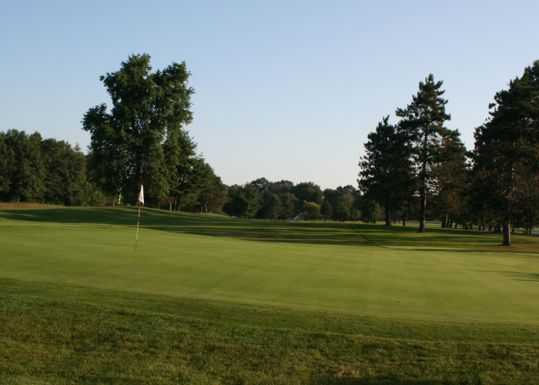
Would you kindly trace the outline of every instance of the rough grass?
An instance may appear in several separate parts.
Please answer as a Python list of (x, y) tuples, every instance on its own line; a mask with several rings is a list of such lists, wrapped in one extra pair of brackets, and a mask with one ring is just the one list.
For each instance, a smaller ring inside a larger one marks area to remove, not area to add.
[(158, 211), (146, 211), (139, 246), (134, 250), (134, 212), (126, 209), (56, 209), (3, 211), (0, 215), (0, 384), (467, 384), (535, 384), (539, 375), (539, 239), (515, 236), (516, 247), (508, 249), (497, 246), (500, 240), (491, 235), (434, 229), (424, 235), (401, 227), (387, 232), (381, 226), (331, 223), (293, 223), (234, 220), (217, 216), (173, 215)]

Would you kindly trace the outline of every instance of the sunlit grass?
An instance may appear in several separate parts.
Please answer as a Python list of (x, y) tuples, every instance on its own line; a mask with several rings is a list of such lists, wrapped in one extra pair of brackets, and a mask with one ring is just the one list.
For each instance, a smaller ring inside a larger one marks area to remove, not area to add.
[(10, 384), (42, 383), (129, 384), (217, 383), (416, 384), (498, 383), (519, 384), (539, 372), (539, 239), (516, 235), (513, 248), (500, 247), (498, 235), (434, 228), (420, 235), (411, 227), (386, 230), (383, 226), (352, 223), (255, 221), (146, 210), (139, 243), (135, 250), (135, 210), (125, 209), (54, 209), (0, 211), (0, 289), (4, 294), (0, 299), (0, 375)]

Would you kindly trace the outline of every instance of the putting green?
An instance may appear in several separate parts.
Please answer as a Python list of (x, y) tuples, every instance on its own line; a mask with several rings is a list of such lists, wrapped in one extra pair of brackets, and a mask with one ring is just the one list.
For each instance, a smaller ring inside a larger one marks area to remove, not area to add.
[(500, 322), (539, 324), (539, 238), (515, 236), (515, 246), (508, 249), (498, 246), (499, 238), (494, 235), (435, 229), (420, 235), (412, 228), (398, 228), (387, 231), (381, 226), (331, 222), (295, 223), (239, 220), (217, 216), (173, 215), (155, 210), (145, 211), (138, 248), (134, 249), (135, 211), (127, 209), (52, 208), (35, 210), (5, 210), (0, 212), (0, 278), (37, 282), (51, 282), (105, 289), (113, 289), (181, 297), (289, 307), (295, 309), (318, 310), (388, 318), (495, 323)]

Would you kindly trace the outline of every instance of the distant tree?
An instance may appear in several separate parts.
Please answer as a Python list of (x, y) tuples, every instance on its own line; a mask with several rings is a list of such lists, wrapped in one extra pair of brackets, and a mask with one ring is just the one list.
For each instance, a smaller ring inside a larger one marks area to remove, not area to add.
[(349, 186), (339, 187), (335, 190), (337, 195), (336, 200), (333, 205), (333, 219), (343, 221), (355, 219), (355, 214), (354, 205), (356, 190), (353, 186), (347, 185)]
[(261, 218), (270, 219), (276, 219), (280, 217), (282, 210), (281, 200), (278, 195), (268, 190), (263, 193), (262, 201), (262, 205), (257, 213), (257, 217)]
[(436, 189), (436, 199), (435, 203), (438, 209), (441, 220), (442, 227), (449, 227), (455, 222), (459, 220), (464, 220), (465, 200), (467, 184), (467, 168), (466, 149), (460, 138), (460, 133), (456, 130), (446, 130), (443, 135), (440, 145), (439, 152), (434, 156), (433, 173)]
[(408, 132), (395, 125), (390, 124), (388, 115), (378, 125), (375, 131), (368, 135), (368, 140), (365, 144), (365, 154), (359, 163), (360, 169), (358, 184), (364, 194), (384, 207), (385, 221), (385, 226), (391, 226), (392, 214), (399, 208), (403, 206), (411, 191), (413, 183), (413, 175), (409, 137)]
[(324, 199), (321, 208), (321, 216), (326, 219), (333, 219), (333, 207), (329, 199), (326, 198), (326, 191), (329, 191), (325, 189), (324, 194)]
[(96, 187), (87, 181), (86, 174), (86, 160), (84, 155), (77, 146), (73, 147), (66, 142), (53, 139), (43, 139), (39, 133), (28, 135), (22, 131), (10, 130), (5, 133), (0, 133), (0, 199), (11, 201), (34, 201), (70, 205), (78, 205), (87, 204), (87, 191)]
[(262, 193), (266, 191), (270, 188), (271, 184), (267, 179), (262, 177), (255, 180), (251, 181), (248, 185), (257, 191), (261, 193)]
[(42, 201), (45, 188), (44, 184), (45, 170), (42, 159), (41, 146), (42, 139), (40, 134), (36, 133), (28, 135), (22, 131), (12, 130), (8, 130), (3, 136), (2, 144), (3, 158), (2, 162), (6, 168), (2, 169), (1, 176), (3, 188), (3, 199), (11, 201)]
[(356, 204), (357, 204), (360, 210), (360, 219), (365, 222), (370, 223), (376, 223), (380, 213), (380, 209), (376, 201), (372, 200), (365, 196), (362, 196), (361, 199), (358, 199)]
[(208, 179), (205, 183), (200, 190), (198, 200), (201, 211), (206, 212), (212, 212), (217, 213), (222, 212), (224, 204), (226, 200), (227, 191), (226, 186), (222, 183), (221, 178), (213, 174)]
[(249, 203), (248, 199), (245, 196), (243, 187), (237, 185), (229, 186), (227, 200), (224, 205), (223, 211), (229, 215), (237, 217), (246, 217), (248, 213)]
[(196, 174), (195, 164), (197, 161), (196, 144), (187, 131), (181, 129), (167, 132), (167, 137), (163, 145), (164, 154), (167, 170), (167, 175), (169, 187), (168, 196), (165, 198), (168, 200), (169, 210), (176, 210), (181, 208), (184, 198), (189, 192), (193, 190), (193, 180), (196, 180), (195, 174)]
[(294, 183), (290, 181), (284, 180), (283, 180), (276, 182), (272, 182), (268, 184), (269, 189), (274, 193), (279, 194), (290, 193), (293, 191), (294, 187)]
[(304, 219), (309, 220), (313, 220), (320, 219), (320, 206), (318, 203), (312, 202), (304, 201), (302, 206), (304, 211), (303, 210)]
[(297, 199), (293, 193), (294, 189), (294, 183), (290, 181), (285, 180), (281, 180), (281, 181), (269, 183), (268, 187), (269, 191), (270, 191), (278, 196), (280, 208), (278, 218), (283, 219), (287, 219), (292, 218), (296, 215)]
[(295, 217), (295, 209), (297, 206), (297, 199), (293, 193), (289, 192), (282, 192), (277, 194), (279, 198), (280, 205), (280, 209), (279, 218), (282, 219), (289, 219)]
[(427, 198), (432, 187), (433, 177), (433, 164), (435, 156), (439, 151), (441, 139), (445, 130), (444, 123), (451, 118), (446, 112), (445, 107), (447, 100), (443, 98), (445, 92), (442, 88), (443, 82), (434, 80), (434, 76), (430, 73), (424, 81), (419, 83), (419, 91), (413, 96), (412, 101), (406, 108), (397, 109), (396, 115), (401, 118), (399, 126), (408, 133), (414, 147), (414, 158), (415, 166), (418, 171), (418, 184), (420, 201), (419, 222), (419, 232), (425, 231), (425, 225), (427, 205)]
[(78, 147), (73, 148), (67, 142), (48, 139), (41, 143), (42, 158), (45, 170), (44, 183), (44, 192), (43, 199), (47, 202), (69, 205), (80, 205), (84, 203), (84, 196), (87, 182), (86, 173), (86, 160), (84, 155)]
[(5, 134), (0, 132), (0, 197), (5, 197), (9, 194), (11, 175), (13, 166), (14, 159), (14, 155), (12, 150), (6, 142)]
[(221, 212), (226, 198), (226, 189), (220, 178), (214, 172), (211, 166), (201, 158), (197, 158), (193, 163), (193, 169), (192, 178), (190, 181), (190, 190), (184, 191), (186, 198), (184, 201), (185, 206), (189, 211), (212, 212)]
[(319, 205), (322, 203), (322, 198), (323, 194), (319, 186), (311, 182), (302, 182), (295, 185), (293, 189), (293, 193), (297, 199), (297, 203), (296, 212), (298, 213), (303, 212), (304, 206), (304, 202), (311, 202), (315, 203)]

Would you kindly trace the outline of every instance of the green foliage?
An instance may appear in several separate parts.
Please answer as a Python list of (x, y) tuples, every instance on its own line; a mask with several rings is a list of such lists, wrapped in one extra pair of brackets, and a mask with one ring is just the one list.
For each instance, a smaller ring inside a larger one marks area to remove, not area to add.
[(297, 197), (297, 202), (296, 211), (299, 212), (303, 211), (303, 202), (312, 202), (317, 204), (321, 204), (323, 195), (321, 190), (319, 186), (311, 182), (303, 182), (294, 186), (292, 193)]
[(468, 179), (467, 158), (466, 149), (460, 138), (460, 132), (447, 129), (442, 138), (439, 150), (434, 159), (433, 172), (436, 193), (433, 204), (437, 211), (436, 216), (441, 218), (442, 227), (451, 227), (452, 223), (466, 223), (468, 220), (466, 210), (466, 195), (468, 188)]
[(83, 204), (86, 185), (86, 161), (84, 156), (78, 148), (73, 149), (68, 143), (51, 139), (42, 142), (42, 156), (46, 174), (44, 179), (45, 191), (43, 198), (45, 202), (69, 205), (79, 205)]
[(1, 154), (5, 168), (2, 169), (3, 200), (14, 201), (38, 201), (43, 198), (45, 170), (42, 158), (41, 144), (42, 138), (38, 133), (27, 135), (22, 131), (10, 130), (0, 135), (3, 136), (3, 154)]
[[(490, 119), (483, 125), (477, 129), (475, 134), (474, 173), (475, 180), (474, 186), (475, 206), (482, 220), (494, 219), (498, 223), (504, 223), (504, 244), (511, 245), (510, 228), (512, 223), (520, 223), (531, 231), (539, 216), (539, 194), (536, 182), (539, 177), (539, 60), (531, 66), (526, 68), (522, 76), (511, 81), (508, 89), (497, 93), (491, 106)], [(486, 189), (481, 188), (488, 185)]]
[[(358, 191), (352, 186), (339, 187), (335, 190), (327, 189), (322, 192), (319, 186), (311, 182), (300, 183), (296, 185), (289, 181), (270, 182), (265, 178), (260, 178), (242, 186), (234, 185), (228, 189), (227, 200), (223, 208), (224, 212), (232, 216), (241, 217), (267, 219), (289, 219), (298, 218), (321, 219), (319, 218), (338, 220), (357, 220), (360, 216), (360, 208), (357, 203), (360, 196)], [(318, 208), (315, 210), (311, 204), (307, 209), (305, 206), (307, 202), (315, 204)], [(315, 201), (310, 201), (303, 198), (315, 199)]]
[(320, 219), (321, 215), (320, 210), (320, 205), (314, 202), (312, 202), (304, 201), (302, 207), (303, 205), (303, 211), (304, 219), (309, 220), (315, 220)]
[(324, 190), (323, 195), (324, 199), (321, 208), (321, 212), (324, 218), (342, 221), (349, 220), (356, 220), (359, 216), (359, 211), (356, 205), (356, 200), (359, 194), (353, 186), (346, 186), (344, 187), (339, 187), (335, 190), (329, 189)]
[(187, 85), (189, 74), (185, 63), (174, 63), (162, 70), (152, 72), (149, 55), (131, 55), (117, 72), (108, 73), (100, 78), (112, 100), (112, 106), (109, 112), (104, 104), (91, 108), (85, 115), (83, 121), (84, 129), (91, 134), (91, 156), (95, 179), (105, 191), (111, 194), (122, 193), (129, 201), (134, 202), (140, 183), (145, 184), (148, 201), (157, 204), (160, 200), (168, 195), (178, 177), (174, 167), (181, 158), (181, 131), (184, 125), (191, 122), (190, 99), (194, 91)]
[(212, 212), (221, 212), (226, 196), (226, 189), (220, 178), (216, 176), (211, 166), (198, 156), (189, 160), (190, 168), (189, 172), (183, 175), (181, 189), (177, 190), (179, 192), (176, 199), (178, 209), (189, 211)]
[(128, 204), (135, 201), (141, 183), (145, 185), (146, 203), (155, 206), (168, 205), (169, 210), (220, 212), (225, 200), (226, 189), (220, 178), (216, 176), (213, 170), (196, 151), (196, 144), (184, 127), (192, 121), (191, 97), (194, 92), (188, 85), (189, 73), (185, 63), (173, 63), (162, 70), (152, 71), (149, 55), (131, 55), (118, 71), (100, 77), (112, 100), (110, 111), (104, 103), (88, 110), (83, 119), (84, 129), (91, 134), (90, 154), (88, 158), (91, 180), (115, 200), (121, 195)]
[(389, 116), (386, 116), (378, 125), (375, 131), (368, 135), (368, 141), (365, 145), (365, 153), (360, 162), (359, 186), (366, 197), (384, 207), (386, 227), (391, 225), (392, 215), (396, 210), (403, 207), (405, 202), (410, 199), (414, 184), (414, 173), (411, 162), (412, 158), (411, 144), (408, 130), (401, 129), (407, 125), (393, 125), (389, 123)]
[(8, 195), (10, 187), (11, 162), (13, 158), (12, 150), (7, 144), (5, 139), (5, 135), (0, 133), (0, 192), (0, 196), (4, 196)]
[(451, 118), (446, 112), (445, 107), (447, 100), (443, 98), (445, 92), (442, 88), (443, 82), (434, 80), (434, 76), (430, 73), (424, 81), (419, 83), (419, 90), (412, 98), (412, 102), (405, 108), (397, 108), (396, 115), (401, 118), (399, 125), (406, 134), (412, 145), (414, 165), (417, 170), (420, 205), (419, 222), (419, 232), (425, 231), (425, 225), (427, 205), (427, 197), (432, 188), (434, 180), (433, 167), (436, 155), (439, 151), (445, 130), (444, 123)]
[(86, 173), (86, 159), (78, 147), (73, 148), (65, 142), (52, 139), (43, 140), (38, 133), (27, 135), (22, 131), (10, 130), (5, 133), (0, 133), (0, 164), (1, 168), (0, 177), (0, 199), (6, 201), (27, 201), (42, 202), (70, 205), (78, 205), (85, 204), (84, 193), (87, 182)]
[(281, 215), (283, 211), (281, 201), (278, 195), (268, 190), (264, 191), (262, 207), (260, 209), (257, 213), (257, 216), (261, 218), (274, 219), (278, 219)]
[(224, 212), (232, 216), (239, 217), (246, 217), (248, 212), (249, 205), (249, 201), (245, 195), (242, 187), (240, 186), (234, 185), (230, 187), (229, 186), (228, 191), (227, 201), (223, 208)]

